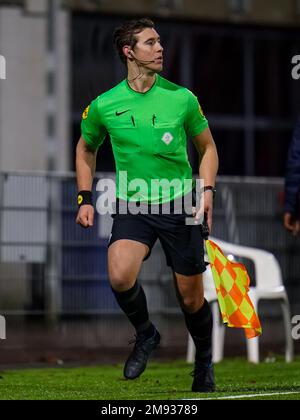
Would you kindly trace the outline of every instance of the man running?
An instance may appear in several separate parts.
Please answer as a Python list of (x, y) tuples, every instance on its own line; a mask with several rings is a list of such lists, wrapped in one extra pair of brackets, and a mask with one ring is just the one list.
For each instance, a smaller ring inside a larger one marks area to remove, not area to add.
[(287, 230), (292, 233), (292, 235), (296, 237), (300, 231), (300, 116), (299, 116), (293, 135), (292, 142), (289, 151), (286, 174), (285, 181), (285, 202), (284, 225)]
[[(173, 270), (177, 295), (185, 318), (187, 328), (193, 339), (196, 347), (196, 356), (192, 391), (197, 392), (214, 392), (215, 386), (212, 358), (212, 314), (208, 303), (204, 297), (202, 274), (205, 270), (203, 238), (200, 223), (203, 212), (207, 214), (208, 228), (212, 228), (213, 195), (218, 167), (218, 155), (207, 121), (195, 95), (187, 89), (170, 82), (159, 75), (163, 68), (163, 49), (159, 35), (150, 19), (139, 19), (124, 23), (114, 31), (114, 45), (122, 61), (127, 66), (127, 77), (122, 82), (93, 101), (83, 114), (82, 135), (78, 143), (76, 165), (77, 172), (79, 209), (77, 223), (86, 228), (92, 227), (94, 218), (91, 190), (95, 172), (96, 154), (108, 133), (110, 137), (117, 170), (117, 203), (141, 202), (149, 206), (158, 205), (159, 213), (135, 214), (116, 210), (108, 251), (109, 280), (118, 304), (136, 330), (135, 346), (125, 364), (124, 375), (126, 379), (135, 379), (144, 372), (150, 354), (160, 343), (160, 334), (150, 320), (144, 291), (137, 279), (143, 261), (148, 258), (157, 239), (161, 242), (169, 266)], [(199, 175), (204, 181), (204, 207), (197, 209), (194, 225), (186, 224), (186, 212), (177, 213), (175, 204), (189, 195), (193, 189), (192, 170), (187, 157), (187, 136), (191, 137), (200, 157)], [(166, 189), (154, 188), (163, 180), (180, 182), (181, 188)], [(134, 192), (130, 187), (137, 181), (145, 187)], [(169, 215), (160, 210), (165, 203), (170, 205)], [(126, 177), (118, 176), (125, 173)]]

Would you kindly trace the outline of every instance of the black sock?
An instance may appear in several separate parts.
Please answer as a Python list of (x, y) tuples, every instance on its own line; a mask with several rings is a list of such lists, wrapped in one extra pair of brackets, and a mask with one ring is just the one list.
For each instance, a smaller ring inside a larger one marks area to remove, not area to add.
[(196, 350), (196, 359), (197, 361), (210, 363), (212, 360), (212, 330), (213, 326), (212, 313), (209, 304), (205, 299), (204, 304), (200, 310), (195, 313), (191, 314), (184, 311), (185, 320), (189, 332), (195, 344)]
[(137, 281), (134, 286), (127, 291), (123, 292), (117, 292), (112, 287), (112, 290), (120, 307), (126, 315), (131, 323), (135, 328), (138, 334), (142, 334), (151, 337), (154, 333), (154, 327), (151, 323), (149, 319), (149, 313), (148, 313), (146, 297), (144, 291)]

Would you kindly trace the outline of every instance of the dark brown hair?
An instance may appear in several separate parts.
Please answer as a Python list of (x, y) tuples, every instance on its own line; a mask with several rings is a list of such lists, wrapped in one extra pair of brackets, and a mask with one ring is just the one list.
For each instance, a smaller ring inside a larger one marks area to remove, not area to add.
[(113, 34), (113, 43), (116, 50), (122, 62), (126, 65), (127, 63), (127, 58), (123, 52), (123, 47), (128, 44), (133, 49), (137, 42), (135, 35), (141, 32), (147, 28), (154, 28), (154, 23), (151, 19), (147, 18), (143, 18), (141, 19), (136, 19), (128, 21), (116, 28)]

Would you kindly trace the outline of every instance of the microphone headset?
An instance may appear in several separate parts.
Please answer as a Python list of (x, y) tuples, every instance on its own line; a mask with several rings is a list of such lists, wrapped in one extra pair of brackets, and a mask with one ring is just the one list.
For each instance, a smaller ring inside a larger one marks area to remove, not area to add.
[(140, 60), (134, 56), (134, 54), (132, 50), (130, 50), (128, 54), (130, 54), (128, 55), (136, 61), (140, 63), (145, 64), (155, 63), (155, 60), (150, 61), (146, 61)]
[[(149, 61), (145, 61), (137, 59), (134, 55), (134, 54), (132, 50), (129, 50), (128, 55), (128, 57), (134, 59), (137, 65), (142, 65), (144, 64), (146, 65), (151, 63), (155, 63), (155, 60)], [(138, 66), (139, 68), (139, 73), (136, 77), (131, 80), (128, 79), (129, 82), (131, 82), (137, 79), (140, 79), (143, 75), (142, 69)]]

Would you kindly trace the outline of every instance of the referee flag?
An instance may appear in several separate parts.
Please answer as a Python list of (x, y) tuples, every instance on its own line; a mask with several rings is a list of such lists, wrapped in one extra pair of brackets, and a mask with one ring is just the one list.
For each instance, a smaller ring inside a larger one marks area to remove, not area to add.
[(250, 280), (246, 269), (244, 265), (239, 263), (233, 263), (226, 258), (222, 251), (214, 242), (207, 240), (206, 247), (217, 292), (218, 300), (224, 324), (234, 328), (244, 328), (246, 336), (249, 339), (262, 335), (262, 330), (260, 322), (253, 305), (248, 295), (250, 283)]

